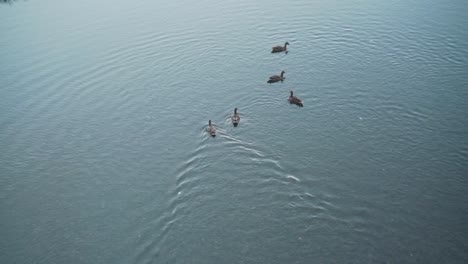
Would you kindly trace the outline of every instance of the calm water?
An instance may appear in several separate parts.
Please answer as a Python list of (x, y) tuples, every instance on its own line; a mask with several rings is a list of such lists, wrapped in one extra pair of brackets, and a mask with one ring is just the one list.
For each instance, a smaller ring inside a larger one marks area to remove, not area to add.
[[(347, 1), (265, 1), (213, 1), (113, 1), (29, 0), (0, 5), (0, 238), (0, 263), (401, 263), (468, 263), (468, 29), (467, 24), (468, 4), (465, 0)], [(305, 102), (303, 109), (287, 103), (290, 88)], [(290, 42), (289, 54), (270, 54), (271, 46)], [(235, 106), (239, 108), (242, 123), (234, 129), (229, 118)], [(269, 76), (286, 70), (284, 83), (266, 84)], [(218, 127), (218, 137), (210, 138), (205, 130), (209, 118)]]

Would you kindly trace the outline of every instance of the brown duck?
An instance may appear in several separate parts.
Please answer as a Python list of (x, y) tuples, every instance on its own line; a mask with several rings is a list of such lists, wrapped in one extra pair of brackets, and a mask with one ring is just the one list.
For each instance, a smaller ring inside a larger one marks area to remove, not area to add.
[(271, 84), (272, 83), (279, 82), (279, 81), (283, 82), (285, 78), (284, 75), (285, 71), (282, 71), (280, 75), (275, 75), (271, 76), (267, 82), (267, 83)]
[(215, 137), (216, 135), (216, 130), (214, 126), (212, 124), (210, 119), (208, 124), (207, 131), (212, 137)]
[(280, 46), (280, 45), (273, 47), (272, 48), (271, 54), (272, 53), (276, 53), (283, 52), (287, 53), (288, 52), (287, 49), (287, 45), (289, 45), (289, 43), (287, 42), (285, 42), (284, 46)]
[(289, 103), (291, 104), (295, 104), (301, 107), (303, 107), (303, 102), (297, 97), (293, 95), (293, 91), (290, 91), (290, 95), (288, 99)]
[(236, 109), (235, 107), (234, 112), (231, 118), (232, 122), (235, 128), (236, 127), (237, 127), (240, 121), (240, 117), (238, 113), (237, 112), (237, 107)]

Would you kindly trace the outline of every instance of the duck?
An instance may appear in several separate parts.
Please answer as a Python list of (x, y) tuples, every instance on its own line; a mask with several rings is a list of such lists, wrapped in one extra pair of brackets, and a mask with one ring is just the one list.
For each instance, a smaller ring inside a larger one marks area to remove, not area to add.
[(214, 126), (212, 124), (210, 119), (208, 124), (207, 131), (212, 137), (215, 137), (216, 135), (216, 130)]
[(279, 81), (283, 82), (285, 78), (284, 75), (285, 71), (283, 70), (280, 75), (275, 75), (271, 76), (267, 82), (267, 83), (271, 84), (272, 83), (279, 82)]
[(272, 53), (276, 53), (283, 52), (283, 50), (286, 54), (288, 52), (287, 49), (287, 45), (289, 45), (289, 43), (287, 42), (285, 42), (284, 46), (280, 46), (280, 45), (273, 47), (272, 48), (271, 54)]
[(297, 97), (293, 95), (293, 91), (290, 91), (290, 95), (288, 99), (289, 103), (291, 104), (295, 104), (301, 107), (303, 107), (303, 102)]
[(236, 127), (237, 127), (240, 121), (240, 117), (238, 113), (237, 112), (237, 107), (236, 109), (235, 107), (234, 112), (231, 118), (232, 122), (235, 128)]

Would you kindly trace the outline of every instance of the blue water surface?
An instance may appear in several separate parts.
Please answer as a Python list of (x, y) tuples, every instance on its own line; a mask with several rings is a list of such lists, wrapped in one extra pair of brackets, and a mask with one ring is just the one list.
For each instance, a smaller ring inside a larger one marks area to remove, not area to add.
[[(31, 0), (0, 4), (0, 257), (0, 263), (430, 263), (468, 263), (468, 63), (468, 2), (460, 0), (337, 1), (299, 0), (290, 1), (240, 0), (111, 1)], [(286, 102), (291, 89), (305, 103), (302, 109)], [(289, 53), (270, 54), (271, 47), (289, 41)], [(286, 71), (284, 83), (266, 84), (269, 76)], [(230, 115), (237, 106), (242, 120), (236, 129), (231, 124)], [(213, 139), (205, 131), (209, 119), (218, 130)]]

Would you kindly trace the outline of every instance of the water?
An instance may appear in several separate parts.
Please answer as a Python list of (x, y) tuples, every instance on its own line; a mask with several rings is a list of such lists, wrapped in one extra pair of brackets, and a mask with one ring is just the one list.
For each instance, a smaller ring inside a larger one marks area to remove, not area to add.
[[(26, 1), (0, 5), (0, 213), (0, 263), (467, 263), (468, 179), (468, 32), (466, 26), (467, 2), (459, 0), (403, 1), (263, 1), (85, 1)], [(286, 103), (290, 88), (304, 101), (303, 109)], [(270, 54), (271, 46), (290, 42), (289, 54)], [(242, 118), (238, 128), (231, 127), (229, 116), (237, 106)], [(284, 83), (266, 84), (268, 77), (286, 70)], [(218, 137), (210, 138), (205, 131), (209, 118), (218, 127)]]

